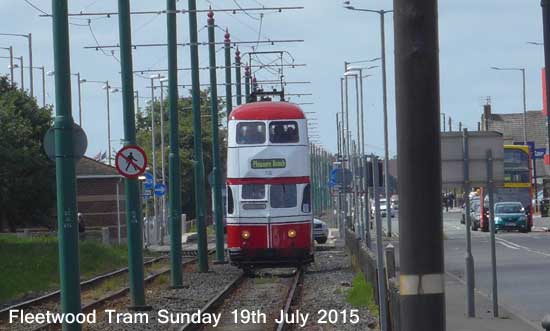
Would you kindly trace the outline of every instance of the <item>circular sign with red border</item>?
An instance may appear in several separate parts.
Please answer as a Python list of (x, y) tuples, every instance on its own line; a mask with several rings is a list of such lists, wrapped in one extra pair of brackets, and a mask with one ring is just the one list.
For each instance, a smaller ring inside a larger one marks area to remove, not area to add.
[(123, 147), (116, 155), (115, 160), (115, 165), (118, 172), (122, 175), (127, 178), (136, 178), (144, 173), (146, 169), (147, 163), (147, 157), (145, 151), (141, 147), (133, 145)]

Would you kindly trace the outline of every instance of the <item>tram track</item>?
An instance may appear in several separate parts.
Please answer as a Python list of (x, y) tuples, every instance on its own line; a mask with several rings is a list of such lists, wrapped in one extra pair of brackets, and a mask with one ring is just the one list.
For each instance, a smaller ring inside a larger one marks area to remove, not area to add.
[[(221, 316), (219, 324), (215, 326), (204, 324), (187, 323), (178, 331), (213, 330), (265, 330), (282, 331), (287, 329), (287, 325), (284, 320), (279, 323), (275, 321), (281, 314), (285, 315), (289, 314), (290, 310), (298, 295), (304, 272), (303, 268), (296, 268), (289, 274), (283, 274), (279, 272), (271, 274), (265, 274), (254, 277), (248, 277), (243, 273), (233, 280), (201, 309), (201, 313), (217, 313)], [(234, 313), (235, 312), (251, 312), (259, 319), (252, 321), (244, 319)], [(261, 318), (260, 313), (265, 315), (265, 320)]]

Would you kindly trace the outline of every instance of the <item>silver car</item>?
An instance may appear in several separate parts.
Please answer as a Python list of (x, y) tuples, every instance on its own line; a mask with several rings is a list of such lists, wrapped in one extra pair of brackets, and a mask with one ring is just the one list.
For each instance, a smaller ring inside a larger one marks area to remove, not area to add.
[(323, 244), (327, 242), (329, 232), (327, 224), (325, 222), (318, 219), (314, 218), (314, 223), (313, 236), (315, 241), (319, 244)]

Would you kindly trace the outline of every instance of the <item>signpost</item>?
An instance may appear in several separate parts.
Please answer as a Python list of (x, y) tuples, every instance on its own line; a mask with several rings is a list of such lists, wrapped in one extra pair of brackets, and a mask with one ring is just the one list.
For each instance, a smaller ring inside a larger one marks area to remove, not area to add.
[[(88, 142), (87, 137), (84, 131), (80, 126), (73, 122), (72, 138), (73, 138), (73, 157), (77, 160), (81, 158), (85, 153), (87, 149)], [(46, 133), (43, 140), (43, 147), (46, 154), (50, 160), (54, 161), (56, 160), (55, 145), (55, 128), (51, 127)]]
[[(474, 260), (471, 251), (471, 245), (469, 195), (471, 187), (488, 187), (490, 197), (489, 208), (492, 208), (493, 192), (492, 188), (504, 182), (504, 142), (502, 134), (490, 131), (470, 132), (465, 128), (463, 133), (457, 132), (441, 133), (441, 140), (442, 183), (444, 187), (463, 187), (465, 192), (466, 254), (465, 258), (466, 266), (467, 301), (467, 317), (475, 317), (474, 274)], [(491, 224), (491, 247), (494, 251), (494, 226)], [(496, 273), (496, 265), (495, 254), (492, 255), (493, 272)], [(497, 298), (495, 289), (492, 297)], [(497, 289), (495, 281), (492, 288)], [(496, 280), (496, 274), (492, 278)], [(490, 223), (494, 221), (493, 216)]]
[(118, 172), (125, 177), (128, 178), (134, 179), (143, 174), (147, 165), (147, 158), (145, 153), (143, 149), (138, 146), (133, 145), (129, 145), (122, 148), (117, 154), (115, 158), (115, 166)]
[(152, 190), (154, 185), (154, 181), (153, 174), (149, 172), (145, 172), (144, 176), (145, 178), (144, 185), (144, 189), (147, 190)]

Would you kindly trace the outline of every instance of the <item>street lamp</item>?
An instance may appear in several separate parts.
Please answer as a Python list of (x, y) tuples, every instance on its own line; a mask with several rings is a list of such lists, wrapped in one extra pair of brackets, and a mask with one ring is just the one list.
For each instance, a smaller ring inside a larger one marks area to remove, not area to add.
[[(376, 10), (357, 8), (351, 5), (351, 1), (344, 1), (344, 8), (355, 11), (375, 13), (379, 14), (380, 18), (381, 46), (381, 50), (383, 95), (384, 123), (384, 139), (385, 151), (384, 172), (389, 174), (389, 153), (388, 128), (387, 92), (386, 69), (385, 31), (385, 14), (394, 12), (391, 10)], [(389, 193), (389, 180), (388, 176), (385, 176), (385, 187), (387, 216), (387, 232), (388, 237), (391, 237), (391, 203)]]
[(523, 91), (523, 140), (524, 144), (527, 144), (527, 119), (526, 98), (526, 87), (525, 72), (525, 68), (506, 68), (496, 67), (492, 67), (490, 68), (494, 70), (505, 71), (519, 71), (522, 73)]
[[(23, 62), (23, 58), (22, 56), (18, 57), (13, 56), (11, 53), (9, 57), (2, 56), (1, 58), (6, 59), (10, 59), (10, 65), (8, 65), (8, 69), (9, 68), (12, 75), (15, 68), (20, 68), (21, 74), (21, 90), (24, 91), (24, 81)], [(13, 59), (18, 59), (20, 63), (21, 64), (17, 64), (13, 63)], [(13, 85), (13, 80), (12, 83)]]
[(4, 33), (0, 33), (0, 36), (13, 36), (28, 38), (29, 63), (28, 69), (29, 68), (30, 88), (30, 94), (31, 98), (34, 97), (34, 93), (33, 72), (33, 62), (32, 41), (32, 34), (30, 33), (26, 34)]
[(12, 86), (14, 83), (14, 74), (13, 51), (13, 47), (11, 46), (7, 47), (0, 47), (0, 49), (6, 50), (9, 51), (9, 55), (10, 63), (9, 67), (10, 69), (10, 79)]

